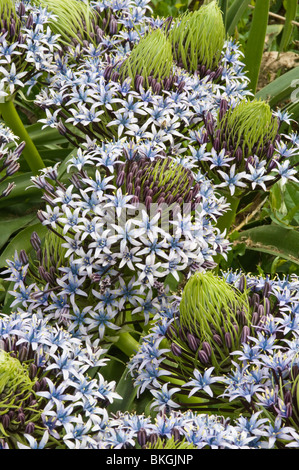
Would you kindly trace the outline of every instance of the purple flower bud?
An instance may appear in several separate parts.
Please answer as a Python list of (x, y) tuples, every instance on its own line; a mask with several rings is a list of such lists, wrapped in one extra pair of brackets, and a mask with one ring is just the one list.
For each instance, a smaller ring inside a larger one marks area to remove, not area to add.
[(18, 14), (21, 18), (21, 16), (25, 15), (26, 11), (26, 7), (25, 7), (24, 3), (21, 2), (19, 5), (18, 12)]
[(223, 71), (223, 67), (221, 66), (219, 66), (217, 70), (215, 72), (214, 80), (216, 80), (221, 76)]
[(253, 312), (251, 319), (252, 326), (253, 325), (258, 325), (260, 317), (258, 313), (259, 312), (254, 311), (256, 312)]
[(183, 90), (185, 86), (185, 81), (181, 81), (178, 86), (177, 89), (177, 90), (180, 94)]
[(268, 166), (268, 170), (271, 171), (277, 166), (277, 164), (276, 160), (272, 159), (269, 164)]
[(205, 353), (206, 353), (208, 357), (210, 357), (212, 353), (212, 350), (210, 344), (208, 342), (204, 341), (202, 344), (202, 348)]
[(35, 364), (31, 363), (30, 362), (29, 371), (29, 377), (32, 379), (36, 376), (37, 372), (37, 366)]
[(206, 364), (208, 363), (209, 359), (205, 351), (203, 350), (199, 350), (198, 353), (198, 357), (200, 361), (202, 364)]
[(11, 176), (16, 173), (19, 169), (20, 168), (20, 164), (17, 162), (13, 162), (7, 167), (6, 171), (6, 175), (9, 176)]
[(271, 304), (269, 298), (265, 298), (264, 301), (264, 311), (266, 316), (269, 315), (271, 307)]
[(116, 34), (118, 29), (118, 25), (116, 19), (113, 17), (111, 17), (109, 25), (109, 30), (111, 35), (115, 35)]
[(17, 416), (16, 421), (18, 422), (22, 425), (26, 424), (25, 423), (26, 418), (24, 413), (23, 411), (19, 411)]
[(123, 182), (124, 184), (125, 175), (125, 171), (121, 170), (117, 176), (116, 182), (116, 186), (118, 187), (122, 186)]
[(214, 335), (213, 333), (213, 340), (218, 346), (222, 346), (223, 344), (222, 340), (220, 336), (221, 335), (219, 335), (215, 333)]
[(30, 242), (35, 251), (36, 251), (40, 248), (41, 244), (41, 241), (37, 233), (35, 232), (33, 232), (30, 239)]
[(242, 162), (243, 158), (243, 154), (242, 150), (239, 145), (235, 153), (235, 155), (236, 163), (239, 164)]
[(8, 414), (6, 414), (8, 413), (4, 414), (1, 418), (3, 428), (6, 429), (9, 427), (10, 423), (10, 419)]
[(35, 429), (35, 424), (32, 422), (31, 422), (27, 424), (25, 429), (25, 433), (28, 434), (33, 434), (33, 433)]
[(108, 65), (105, 69), (103, 74), (103, 78), (107, 81), (110, 79), (113, 68), (113, 65)]
[(14, 155), (17, 157), (15, 158), (19, 158), (24, 149), (26, 145), (26, 142), (24, 141), (20, 143), (18, 147), (14, 150)]
[(144, 80), (143, 76), (139, 75), (138, 74), (135, 78), (134, 84), (136, 91), (140, 91), (140, 87), (142, 87), (144, 82)]
[(27, 19), (26, 26), (27, 29), (30, 29), (32, 27), (33, 23), (33, 17), (31, 13), (30, 13)]
[(171, 350), (175, 357), (176, 355), (177, 357), (181, 356), (182, 352), (182, 351), (181, 347), (177, 344), (175, 343), (171, 343)]
[(228, 332), (226, 332), (224, 336), (225, 342), (226, 345), (228, 349), (231, 349), (232, 347), (232, 338), (230, 333)]
[(137, 435), (137, 440), (140, 446), (145, 446), (147, 441), (147, 434), (145, 429), (143, 428), (142, 428), (138, 430)]
[(15, 187), (16, 186), (15, 183), (9, 183), (6, 189), (2, 191), (2, 197), (7, 197)]
[(22, 249), (21, 251), (20, 249), (19, 257), (22, 264), (23, 265), (24, 265), (28, 264), (29, 260), (28, 261), (28, 257), (24, 249)]
[(187, 333), (187, 341), (190, 348), (193, 352), (197, 351), (197, 350), (199, 346), (198, 341), (191, 333)]
[(147, 196), (145, 200), (146, 211), (147, 210), (148, 212), (152, 203), (152, 198), (151, 196)]
[(240, 341), (242, 342), (240, 343), (246, 343), (247, 341), (247, 339), (250, 334), (250, 328), (246, 325), (244, 325), (242, 329), (241, 337)]

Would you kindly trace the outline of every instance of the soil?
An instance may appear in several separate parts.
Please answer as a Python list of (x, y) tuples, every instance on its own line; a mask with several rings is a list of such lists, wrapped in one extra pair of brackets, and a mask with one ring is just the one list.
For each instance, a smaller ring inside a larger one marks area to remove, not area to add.
[(275, 51), (265, 52), (263, 55), (257, 91), (264, 87), (271, 82), (276, 78), (297, 66), (299, 66), (299, 54), (292, 52), (284, 52), (280, 53)]

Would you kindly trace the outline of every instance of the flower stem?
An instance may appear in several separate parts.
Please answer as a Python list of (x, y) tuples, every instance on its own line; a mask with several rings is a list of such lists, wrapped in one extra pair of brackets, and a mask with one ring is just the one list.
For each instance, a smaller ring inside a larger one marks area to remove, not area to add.
[(140, 344), (134, 339), (130, 333), (126, 332), (120, 334), (118, 339), (115, 344), (115, 346), (123, 352), (129, 357), (136, 353), (138, 350), (140, 346)]
[(9, 100), (3, 103), (0, 103), (0, 113), (5, 124), (10, 128), (13, 133), (26, 143), (26, 145), (22, 153), (29, 167), (34, 174), (38, 174), (39, 170), (45, 167), (44, 163), (40, 155), (28, 133), (15, 107), (13, 100)]
[(220, 230), (222, 233), (226, 228), (226, 232), (228, 235), (231, 231), (231, 229), (236, 217), (238, 206), (239, 206), (240, 198), (239, 198), (235, 196), (231, 196), (226, 194), (225, 196), (228, 203), (230, 203), (230, 207), (228, 211), (222, 216), (218, 219), (217, 226)]

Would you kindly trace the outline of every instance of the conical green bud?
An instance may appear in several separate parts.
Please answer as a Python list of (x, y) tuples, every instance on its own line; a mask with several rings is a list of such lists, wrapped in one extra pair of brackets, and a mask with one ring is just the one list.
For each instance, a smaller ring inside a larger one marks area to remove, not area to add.
[(181, 441), (176, 440), (172, 435), (172, 437), (165, 440), (163, 438), (159, 437), (156, 441), (155, 443), (149, 443), (144, 447), (149, 450), (164, 449), (178, 450), (197, 449), (196, 444), (195, 446), (192, 442), (188, 442), (184, 437)]
[(173, 65), (173, 60), (171, 44), (162, 30), (158, 29), (149, 33), (141, 39), (139, 43), (134, 47), (129, 57), (122, 65), (120, 72), (122, 79), (131, 78), (133, 83), (134, 83), (137, 76), (143, 77), (143, 87), (148, 88), (151, 84), (149, 79), (153, 78), (159, 83), (171, 76)]
[(0, 350), (0, 407), (2, 411), (1, 401), (2, 401), (1, 395), (5, 393), (5, 397), (3, 399), (5, 403), (5, 407), (9, 406), (8, 403), (10, 399), (13, 403), (17, 393), (18, 394), (25, 394), (24, 399), (26, 394), (31, 393), (34, 383), (29, 376), (28, 369), (16, 358), (12, 356), (7, 352), (1, 349)]
[(66, 1), (62, 0), (35, 0), (34, 3), (48, 9), (48, 10), (58, 17), (56, 21), (51, 21), (51, 28), (54, 33), (61, 35), (60, 42), (68, 46), (74, 38), (81, 43), (84, 38), (91, 39), (90, 34), (92, 31), (92, 21), (95, 16), (94, 10), (90, 7), (89, 3), (77, 0), (70, 0)]
[(229, 108), (217, 126), (221, 133), (221, 137), (236, 151), (240, 147), (243, 152), (243, 157), (247, 155), (250, 156), (259, 151), (261, 158), (263, 155), (263, 148), (267, 148), (269, 143), (274, 143), (279, 127), (278, 120), (274, 118), (270, 106), (265, 101), (253, 99), (252, 101), (246, 100), (241, 101), (238, 105), (233, 108)]
[[(240, 343), (241, 329), (236, 327), (245, 323), (249, 320), (250, 312), (248, 297), (246, 292), (242, 292), (227, 283), (224, 279), (217, 276), (210, 272), (197, 272), (188, 281), (183, 291), (179, 308), (180, 312), (180, 327), (194, 337), (198, 343), (198, 348), (201, 348), (203, 343), (208, 343), (212, 350), (218, 351), (221, 355)], [(223, 345), (223, 349), (218, 349), (219, 344), (215, 340), (216, 336)], [(231, 341), (231, 346), (227, 343)]]
[(225, 28), (221, 11), (216, 1), (213, 1), (207, 5), (202, 6), (198, 11), (190, 12), (186, 13), (180, 18), (176, 22), (170, 33), (170, 38), (172, 45), (174, 59), (178, 65), (193, 73), (199, 70), (199, 67), (204, 66), (208, 69), (212, 70), (217, 68), (221, 57), (221, 53), (225, 42)]

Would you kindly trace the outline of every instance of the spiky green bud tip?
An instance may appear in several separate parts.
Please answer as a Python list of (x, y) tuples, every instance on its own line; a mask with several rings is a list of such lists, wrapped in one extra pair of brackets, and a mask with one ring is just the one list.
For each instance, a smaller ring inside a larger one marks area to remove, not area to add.
[(191, 72), (197, 72), (200, 66), (204, 66), (208, 69), (212, 70), (218, 67), (226, 36), (222, 13), (216, 1), (203, 6), (197, 11), (187, 13), (178, 19), (170, 35), (174, 56), (176, 63)]
[(235, 337), (235, 325), (238, 324), (238, 316), (241, 312), (244, 318), (248, 317), (249, 313), (249, 304), (246, 292), (242, 293), (237, 289), (228, 284), (225, 280), (215, 275), (211, 272), (197, 272), (188, 281), (183, 291), (180, 306), (180, 325), (196, 335), (202, 341), (211, 341), (215, 332), (224, 339), (225, 333), (231, 334), (232, 338)]
[(235, 149), (241, 148), (244, 154), (251, 155), (258, 152), (263, 153), (263, 148), (267, 146), (270, 142), (274, 142), (278, 132), (279, 127), (278, 120), (274, 118), (271, 108), (265, 101), (255, 99), (251, 101), (245, 99), (235, 107), (228, 110), (218, 126), (227, 143)]
[(28, 370), (26, 366), (22, 365), (20, 361), (9, 353), (1, 349), (0, 350), (0, 404), (1, 402), (1, 395), (5, 393), (4, 401), (7, 407), (9, 400), (15, 401), (14, 400), (17, 394), (25, 395), (32, 392), (32, 388), (34, 384), (29, 376)]
[(152, 31), (142, 38), (138, 44), (133, 49), (130, 55), (121, 68), (121, 74), (123, 78), (132, 78), (133, 84), (137, 76), (143, 77), (143, 84), (146, 88), (150, 86), (149, 77), (153, 78), (159, 82), (171, 76), (173, 65), (173, 60), (171, 44), (162, 30), (159, 29)]

